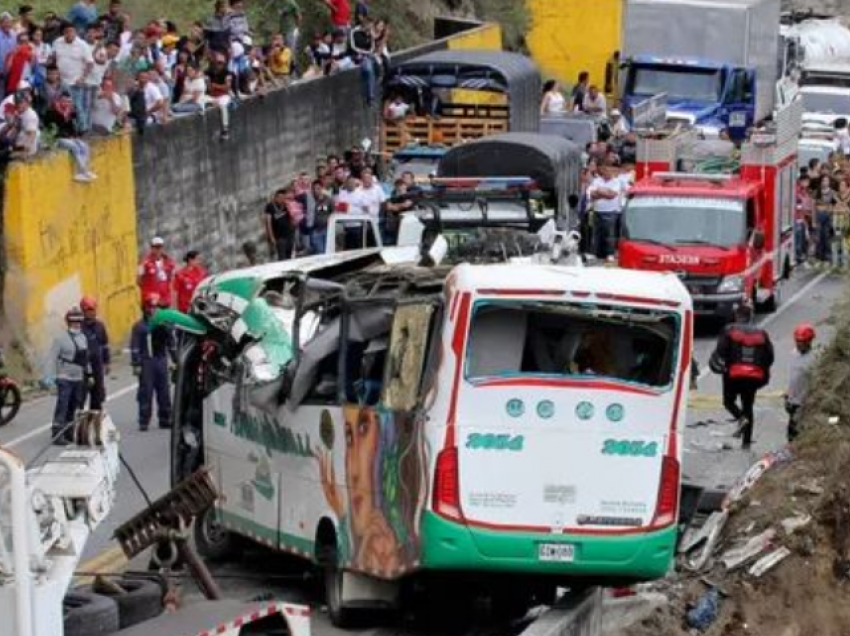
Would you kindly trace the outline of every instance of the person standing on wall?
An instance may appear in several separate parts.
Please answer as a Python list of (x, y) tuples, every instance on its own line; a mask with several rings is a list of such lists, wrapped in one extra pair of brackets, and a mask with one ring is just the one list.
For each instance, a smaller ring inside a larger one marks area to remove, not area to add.
[(86, 338), (89, 355), (89, 363), (91, 371), (91, 384), (84, 385), (80, 404), (82, 408), (88, 399), (88, 409), (95, 411), (102, 410), (106, 395), (105, 378), (109, 375), (111, 359), (108, 332), (104, 323), (97, 316), (97, 301), (91, 297), (83, 297), (79, 303), (84, 316), (82, 331)]
[(209, 274), (203, 266), (199, 252), (196, 250), (191, 250), (186, 253), (184, 260), (185, 266), (176, 272), (174, 279), (174, 284), (177, 309), (184, 313), (188, 313), (193, 295), (197, 287)]
[(137, 402), (138, 406), (138, 421), (140, 431), (147, 431), (152, 417), (153, 400), (156, 396), (159, 427), (163, 429), (171, 428), (172, 420), (172, 406), (169, 377), (169, 361), (173, 362), (176, 355), (176, 346), (174, 336), (170, 328), (163, 325), (153, 325), (152, 320), (157, 309), (163, 307), (161, 299), (155, 294), (150, 294), (143, 302), (143, 316), (133, 327), (131, 337), (131, 363), (134, 376), (138, 378)]
[(72, 432), (68, 430), (75, 417), (77, 410), (81, 407), (83, 386), (90, 378), (90, 364), (87, 340), (82, 331), (84, 317), (82, 311), (77, 307), (73, 307), (65, 314), (66, 330), (55, 338), (46, 361), (42, 383), (45, 388), (56, 387), (56, 400), (52, 422), (51, 435), (54, 444), (62, 446), (69, 444)]
[(165, 306), (170, 306), (172, 298), (172, 289), (176, 265), (174, 261), (164, 250), (164, 240), (160, 237), (154, 237), (150, 244), (150, 250), (141, 262), (138, 270), (137, 283), (140, 288), (142, 301), (152, 295), (156, 295)]
[(296, 228), (291, 209), (295, 195), (292, 186), (287, 187), (276, 191), (273, 198), (266, 206), (264, 212), (264, 223), (265, 231), (272, 257), (276, 256), (277, 260), (287, 260), (291, 258), (294, 250)]
[(750, 306), (742, 304), (735, 309), (735, 321), (726, 327), (720, 336), (709, 363), (711, 370), (723, 376), (723, 402), (726, 409), (739, 424), (733, 436), (742, 438), (742, 447), (745, 451), (751, 447), (754, 424), (754, 406), (758, 390), (767, 385), (770, 379), (770, 370), (774, 361), (774, 351), (768, 332), (752, 324), (752, 310)]
[(800, 410), (808, 394), (810, 379), (810, 371), (815, 359), (813, 345), (816, 335), (814, 327), (808, 323), (802, 323), (796, 327), (793, 334), (795, 343), (795, 350), (790, 365), (788, 386), (784, 398), (786, 411), (789, 417), (787, 432), (787, 438), (789, 442), (794, 441), (799, 433), (799, 422)]

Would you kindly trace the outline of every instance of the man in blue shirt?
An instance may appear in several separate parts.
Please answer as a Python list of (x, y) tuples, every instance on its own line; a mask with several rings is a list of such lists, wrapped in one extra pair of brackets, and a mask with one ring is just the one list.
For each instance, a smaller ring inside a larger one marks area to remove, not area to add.
[(0, 100), (5, 96), (5, 87), (6, 83), (5, 70), (5, 63), (8, 56), (17, 47), (17, 37), (13, 29), (13, 20), (11, 14), (7, 12), (3, 12), (0, 16)]
[(139, 380), (137, 399), (139, 410), (139, 430), (144, 431), (148, 430), (152, 414), (152, 405), (155, 394), (157, 402), (157, 412), (160, 428), (171, 428), (172, 406), (170, 391), (169, 360), (174, 360), (176, 356), (176, 344), (172, 330), (165, 326), (151, 326), (151, 320), (154, 314), (162, 305), (159, 295), (151, 294), (143, 302), (143, 317), (134, 325), (131, 335), (131, 362), (134, 374)]
[(97, 22), (98, 15), (97, 11), (96, 0), (81, 0), (73, 5), (67, 16), (68, 21), (72, 23), (76, 30), (81, 36), (86, 33), (89, 27)]

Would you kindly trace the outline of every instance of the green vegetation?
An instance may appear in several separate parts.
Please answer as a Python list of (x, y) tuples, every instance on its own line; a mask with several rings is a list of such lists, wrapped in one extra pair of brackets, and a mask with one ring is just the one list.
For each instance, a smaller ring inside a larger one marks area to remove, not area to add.
[[(373, 15), (390, 19), (392, 29), (391, 46), (393, 50), (401, 50), (428, 40), (433, 33), (433, 21), (436, 16), (452, 14), (497, 22), (503, 26), (506, 43), (510, 48), (521, 48), (529, 16), (522, 0), (371, 0), (370, 4)], [(168, 17), (183, 31), (194, 21), (207, 19), (212, 13), (213, 0), (123, 0), (124, 10), (132, 16), (134, 28), (152, 19)], [(277, 29), (277, 9), (280, 5), (279, 0), (245, 0), (256, 32), (263, 38)], [(329, 23), (327, 10), (322, 0), (299, 0), (306, 14), (301, 36), (304, 44), (308, 43), (310, 35), (327, 27)], [(28, 0), (35, 9), (38, 20), (47, 11), (53, 10), (62, 15), (71, 7), (73, 0)], [(103, 0), (97, 4), (104, 11), (107, 3)]]

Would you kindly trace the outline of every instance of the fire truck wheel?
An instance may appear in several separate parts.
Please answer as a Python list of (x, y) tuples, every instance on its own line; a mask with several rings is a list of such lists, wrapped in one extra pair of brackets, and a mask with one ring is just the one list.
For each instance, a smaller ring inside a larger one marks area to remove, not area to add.
[(217, 518), (214, 508), (210, 508), (195, 520), (193, 529), (195, 544), (199, 553), (203, 557), (212, 561), (224, 561), (234, 557), (239, 552), (239, 542), (238, 537), (224, 528)]
[(163, 610), (162, 599), (163, 595), (161, 586), (153, 581), (141, 579), (124, 578), (109, 582), (111, 586), (97, 589), (97, 593), (110, 597), (118, 604), (120, 629), (132, 626), (160, 615)]
[(80, 590), (75, 590), (67, 594), (63, 601), (63, 612), (64, 636), (101, 636), (117, 631), (120, 624), (118, 607), (115, 601), (109, 597)]

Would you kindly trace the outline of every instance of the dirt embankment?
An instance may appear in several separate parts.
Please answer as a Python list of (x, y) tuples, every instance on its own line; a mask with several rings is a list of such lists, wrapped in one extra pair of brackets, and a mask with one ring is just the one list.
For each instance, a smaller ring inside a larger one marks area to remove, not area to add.
[[(845, 304), (836, 314), (836, 340), (823, 352), (814, 371), (812, 388), (803, 418), (805, 428), (799, 440), (791, 448), (791, 461), (781, 461), (770, 468), (732, 508), (710, 562), (700, 573), (685, 570), (660, 586), (671, 602), (640, 625), (627, 630), (623, 636), (672, 636), (702, 633), (711, 636), (850, 636), (850, 304)], [(720, 593), (719, 615), (700, 633), (687, 626), (686, 615), (711, 586), (715, 585)], [(731, 549), (767, 531), (773, 534), (765, 547), (731, 572), (722, 562)], [(750, 571), (759, 559), (786, 547), (791, 553), (760, 577)]]

